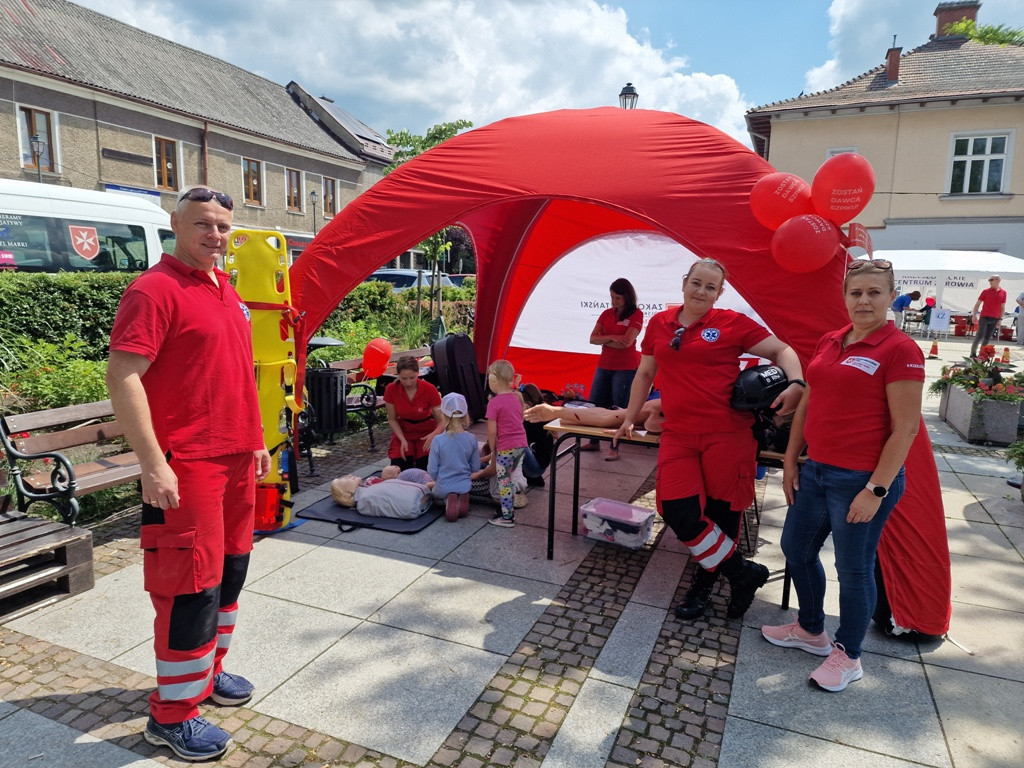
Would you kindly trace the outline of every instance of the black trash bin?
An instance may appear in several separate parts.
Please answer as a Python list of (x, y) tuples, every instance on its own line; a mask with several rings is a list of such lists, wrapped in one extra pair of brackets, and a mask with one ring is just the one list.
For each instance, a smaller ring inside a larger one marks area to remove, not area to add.
[(346, 391), (347, 371), (331, 368), (307, 368), (305, 377), (306, 395), (308, 403), (314, 414), (313, 428), (320, 436), (326, 436), (332, 442), (334, 434), (343, 434), (347, 429)]

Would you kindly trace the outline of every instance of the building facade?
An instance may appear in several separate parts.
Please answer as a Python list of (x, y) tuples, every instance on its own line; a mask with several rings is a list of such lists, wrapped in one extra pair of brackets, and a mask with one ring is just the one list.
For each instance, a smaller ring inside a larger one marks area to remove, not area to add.
[(228, 193), (235, 201), (235, 226), (280, 231), (295, 255), (327, 221), (360, 193), (381, 178), (394, 153), (382, 136), (324, 97), (312, 98), (296, 82), (283, 86), (202, 53), (158, 37), (63, 0), (23, 0), (0, 13), (0, 177), (147, 196), (171, 211), (181, 189), (200, 183)]
[(869, 228), (876, 249), (930, 249), (995, 250), (1024, 258), (1024, 154), (1019, 143), (1024, 135), (1024, 46), (985, 45), (945, 33), (947, 25), (965, 18), (976, 20), (980, 2), (943, 2), (934, 9), (938, 27), (929, 42), (901, 56), (902, 48), (890, 48), (882, 65), (829, 91), (798, 97), (751, 110), (745, 119), (756, 150), (779, 170), (811, 180), (820, 164), (839, 152), (857, 152), (871, 161), (877, 185), (871, 203), (855, 220)]

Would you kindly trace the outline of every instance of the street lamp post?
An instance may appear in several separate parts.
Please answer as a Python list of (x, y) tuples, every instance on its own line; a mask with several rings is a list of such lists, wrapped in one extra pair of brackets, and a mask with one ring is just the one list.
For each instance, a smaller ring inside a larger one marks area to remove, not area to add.
[(310, 191), (310, 195), (309, 195), (311, 203), (313, 216), (313, 235), (316, 236), (317, 232), (316, 218), (318, 199), (319, 201), (319, 195), (315, 189)]
[(630, 81), (622, 89), (619, 94), (619, 104), (622, 109), (630, 110), (635, 108), (638, 100), (638, 93)]
[(37, 182), (42, 183), (42, 171), (40, 162), (43, 146), (43, 142), (38, 134), (34, 134), (29, 138), (33, 156), (33, 160), (37, 171)]

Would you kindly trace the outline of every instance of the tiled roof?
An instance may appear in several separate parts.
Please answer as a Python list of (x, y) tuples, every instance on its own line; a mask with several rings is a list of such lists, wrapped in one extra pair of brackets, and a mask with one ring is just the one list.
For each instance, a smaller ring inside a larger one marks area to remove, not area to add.
[(330, 155), (345, 161), (360, 161), (311, 120), (283, 86), (211, 56), (164, 39), (64, 0), (22, 0), (4, 3), (0, 19), (0, 68), (5, 65), (169, 109), (220, 125)]
[(754, 108), (747, 113), (750, 117), (794, 110), (853, 107), (986, 96), (1024, 94), (1024, 46), (987, 45), (952, 36), (936, 38), (902, 56), (899, 65), (899, 80), (894, 82), (887, 81), (885, 64), (830, 90), (793, 98)]

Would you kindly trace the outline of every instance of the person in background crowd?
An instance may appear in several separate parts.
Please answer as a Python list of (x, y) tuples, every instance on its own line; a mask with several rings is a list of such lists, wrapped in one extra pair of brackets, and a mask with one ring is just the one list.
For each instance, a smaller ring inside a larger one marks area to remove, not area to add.
[(407, 356), (398, 359), (396, 363), (397, 380), (387, 385), (383, 397), (392, 434), (388, 454), (392, 464), (404, 469), (412, 468), (427, 469), (431, 441), (444, 430), (444, 425), (440, 407), (442, 398), (436, 387), (419, 378), (419, 364), (415, 357)]
[[(643, 313), (637, 306), (637, 296), (633, 286), (626, 278), (619, 278), (612, 282), (609, 289), (611, 306), (601, 313), (590, 336), (590, 344), (600, 346), (601, 350), (592, 383), (589, 400), (597, 406), (605, 408), (625, 408), (629, 400), (630, 390), (640, 359), (636, 346), (636, 341), (642, 328), (644, 319)], [(581, 450), (598, 451), (598, 441), (592, 441), (582, 445)], [(611, 447), (605, 459), (611, 461), (618, 459), (617, 447)]]
[(903, 313), (911, 308), (911, 303), (919, 300), (921, 296), (920, 292), (916, 290), (906, 294), (899, 295), (893, 303), (891, 309), (894, 314), (896, 327), (902, 330), (904, 326), (903, 317)]
[[(512, 483), (512, 471), (521, 464), (527, 445), (527, 440), (523, 420), (523, 402), (516, 390), (517, 378), (512, 364), (506, 360), (497, 360), (488, 367), (488, 385), (494, 396), (489, 400), (486, 411), (487, 423), (487, 439), (491, 463), (496, 471), (499, 488), (501, 509), (489, 522), (494, 525), (509, 528), (514, 527), (515, 490)], [(473, 479), (479, 479), (486, 476), (486, 470), (479, 470), (473, 474)]]
[(690, 590), (675, 612), (682, 619), (700, 618), (711, 604), (712, 591), (720, 573), (730, 581), (729, 618), (740, 618), (748, 610), (756, 591), (768, 580), (768, 568), (744, 559), (735, 547), (743, 512), (753, 501), (757, 446), (752, 430), (753, 415), (731, 408), (732, 389), (739, 371), (738, 356), (746, 353), (770, 359), (781, 368), (791, 383), (771, 405), (784, 415), (794, 411), (802, 393), (801, 367), (795, 352), (758, 323), (737, 312), (713, 307), (725, 288), (725, 267), (711, 258), (695, 261), (682, 281), (684, 304), (653, 315), (641, 343), (641, 358), (623, 423), (614, 434), (628, 437), (658, 375), (665, 422), (659, 446), (656, 490), (659, 509), (665, 522), (688, 548), (698, 565)]
[(979, 346), (987, 345), (1002, 319), (1006, 302), (1006, 292), (1000, 286), (1001, 278), (997, 275), (993, 275), (988, 278), (989, 287), (982, 291), (972, 310), (972, 321), (977, 323), (977, 332), (971, 348), (971, 357), (976, 358), (979, 353)]
[(250, 701), (255, 687), (243, 677), (223, 671), (223, 660), (229, 648), (252, 547), (256, 483), (269, 475), (270, 457), (265, 447), (255, 381), (249, 311), (218, 264), (228, 246), (234, 202), (227, 195), (204, 187), (191, 187), (181, 192), (170, 222), (176, 238), (175, 251), (135, 279), (123, 295), (112, 330), (106, 382), (117, 418), (140, 462), (142, 498), (140, 542), (144, 552), (144, 586), (155, 608), (154, 637), (157, 689), (149, 698), (150, 716), (143, 736), (150, 744), (169, 747), (179, 758), (191, 761), (215, 759), (224, 754), (232, 741), (228, 733), (199, 716), (198, 704), (208, 698), (223, 706), (238, 706)]
[(1016, 297), (1017, 310), (1016, 308), (1017, 317), (1016, 321), (1017, 327), (1017, 344), (1020, 346), (1024, 346), (1024, 290)]
[[(780, 541), (800, 604), (797, 620), (780, 626), (763, 625), (761, 634), (771, 644), (828, 657), (809, 677), (823, 690), (838, 692), (862, 677), (861, 646), (876, 604), (875, 560), (878, 543), (888, 516), (906, 490), (903, 465), (920, 425), (925, 362), (919, 345), (886, 320), (886, 310), (895, 294), (891, 262), (866, 259), (852, 262), (842, 288), (851, 324), (822, 337), (807, 370), (808, 385), (794, 417), (784, 461), (783, 487), (789, 507)], [(819, 552), (831, 533), (839, 584), (839, 625), (833, 643), (824, 629), (826, 579)], [(800, 469), (798, 458), (806, 445), (808, 458)]]

